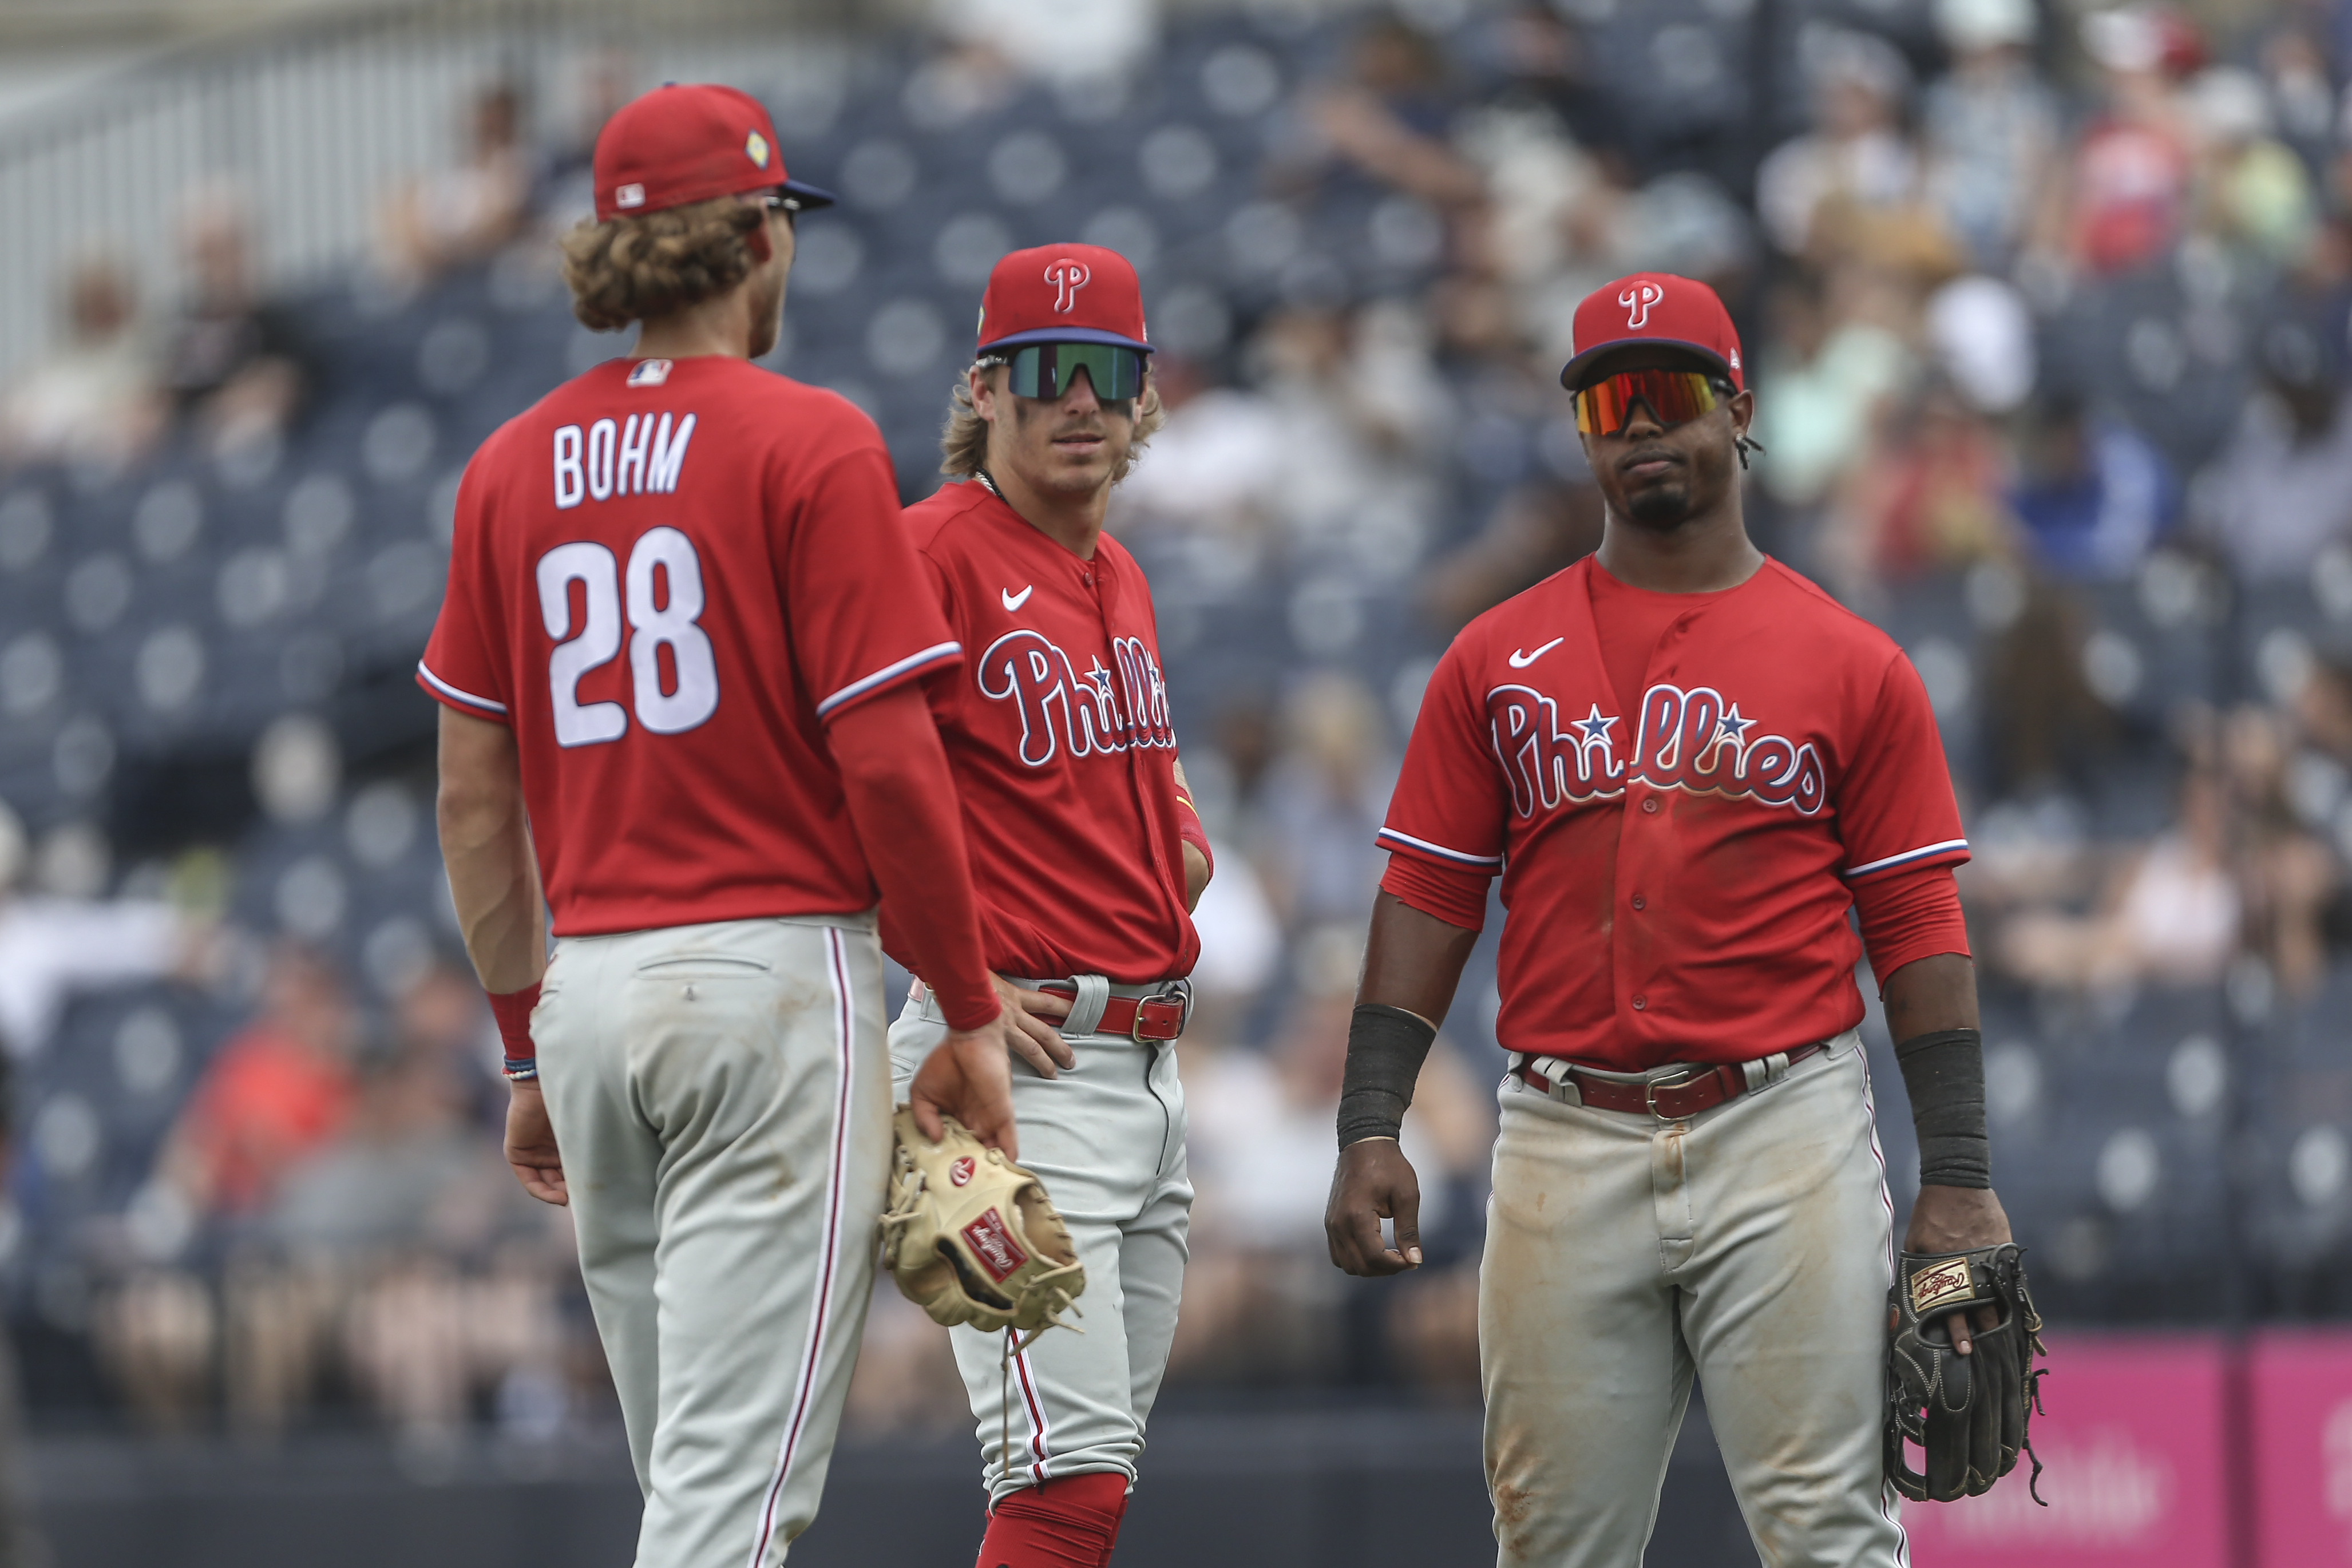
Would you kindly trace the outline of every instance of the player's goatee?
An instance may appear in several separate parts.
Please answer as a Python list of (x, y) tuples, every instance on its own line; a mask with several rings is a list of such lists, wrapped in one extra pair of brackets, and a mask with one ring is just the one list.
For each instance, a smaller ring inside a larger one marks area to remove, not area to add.
[(1627, 505), (1633, 521), (1654, 528), (1666, 528), (1677, 525), (1687, 520), (1692, 511), (1687, 488), (1678, 485), (1658, 485), (1641, 490), (1629, 498)]

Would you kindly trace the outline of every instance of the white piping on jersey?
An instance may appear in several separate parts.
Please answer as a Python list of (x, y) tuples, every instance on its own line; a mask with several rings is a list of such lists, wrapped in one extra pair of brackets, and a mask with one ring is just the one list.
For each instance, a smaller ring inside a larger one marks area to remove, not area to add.
[(936, 645), (907, 657), (845, 686), (816, 704), (815, 712), (820, 718), (840, 705), (927, 664), (961, 654), (961, 643), (951, 640)]
[(1891, 856), (1846, 869), (1841, 876), (1851, 879), (1955, 850), (1966, 850), (1969, 843), (1964, 837), (1932, 845)]
[(852, 1005), (853, 990), (839, 928), (828, 928), (824, 934), (835, 1014), (836, 1080), (827, 1173), (822, 1198), (824, 1224), (810, 1327), (773, 1475), (765, 1493), (757, 1541), (745, 1568), (765, 1568), (779, 1500), (793, 1472), (799, 1440), (808, 1424), (829, 1331), (835, 1325), (828, 1313), (842, 1243), (856, 1020)]
[(1502, 865), (1504, 858), (1500, 856), (1480, 856), (1456, 850), (1414, 837), (1390, 828), (1381, 828), (1376, 837), (1380, 840), (1392, 840), (1397, 844), (1465, 864), (1478, 867), (1491, 868)]
[(505, 704), (467, 692), (440, 679), (420, 659), (417, 666), (418, 672), (435, 689), (465, 704), (495, 713), (505, 714), (509, 711)]

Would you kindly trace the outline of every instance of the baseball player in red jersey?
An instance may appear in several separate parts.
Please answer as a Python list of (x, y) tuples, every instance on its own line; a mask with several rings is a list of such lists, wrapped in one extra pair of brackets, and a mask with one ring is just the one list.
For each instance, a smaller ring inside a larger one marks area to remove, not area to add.
[[(787, 178), (767, 114), (732, 89), (670, 85), (621, 110), (597, 139), (596, 215), (564, 242), (576, 312), (593, 328), (640, 323), (635, 350), (560, 387), (487, 440), (462, 478), (446, 596), (418, 678), (442, 704), (439, 822), (453, 898), (508, 1048), (508, 1157), (530, 1192), (572, 1207), (583, 1276), (614, 1380), (645, 1501), (638, 1565), (771, 1565), (814, 1517), (865, 1315), (892, 1140), (877, 888), (934, 987), (948, 1035), (910, 1090), (933, 1135), (944, 1109), (1011, 1152), (1007, 1025), (985, 969), (953, 788), (923, 690), (960, 670), (960, 646), (924, 594), (878, 432), (851, 404), (749, 364), (775, 342), (797, 212), (828, 198)], [(546, 954), (541, 895), (557, 941)]]
[[(1025, 1349), (971, 1328), (950, 1331), (982, 1440), (991, 1515), (979, 1560), (985, 1568), (1094, 1568), (1108, 1563), (1173, 1337), (1192, 1194), (1185, 1162), (1185, 1113), (1173, 1051), (1190, 1001), (1184, 984), (1200, 945), (1188, 915), (1211, 875), (1207, 841), (1181, 783), (1148, 585), (1134, 559), (1101, 529), (1109, 492), (1159, 418), (1137, 276), (1123, 257), (1094, 246), (1061, 245), (1014, 252), (997, 264), (984, 294), (978, 348), (943, 441), (950, 483), (905, 514), (929, 580), (968, 661), (936, 702), (971, 846), (986, 958), (1022, 1031), (1012, 1090), (1026, 1164), (1042, 1178), (1067, 1224), (1087, 1279), (1083, 1334), (1047, 1332)], [(902, 1083), (916, 1074), (947, 1028), (936, 995), (919, 984), (889, 1036), (894, 1071)]]
[(1857, 1026), (1864, 1012), (1853, 968), (1867, 950), (1921, 1130), (1922, 1184), (1906, 1247), (1936, 1253), (2008, 1240), (2008, 1223), (1990, 1184), (1973, 974), (1950, 868), (1968, 856), (1937, 731), (1919, 679), (1894, 643), (1749, 542), (1739, 506), (1750, 409), (1733, 326), (1711, 290), (1689, 279), (1645, 273), (1611, 283), (1581, 302), (1564, 379), (1609, 515), (1600, 552), (1478, 617), (1454, 642), (1430, 681), (1381, 838), (1390, 851), (1352, 1029), (1328, 1227), (1333, 1260), (1352, 1274), (1390, 1275), (1418, 1264), (1415, 1177), (1394, 1141), (1418, 1068), (1482, 922), (1488, 879), (1502, 876), (1499, 1038), (1509, 1053), (1479, 1295), (1487, 1468), (1500, 1563), (1628, 1568), (1640, 1562), (1695, 1373), (1759, 1554), (1770, 1564), (1894, 1568), (1906, 1554), (1880, 1449), (1892, 1222)]

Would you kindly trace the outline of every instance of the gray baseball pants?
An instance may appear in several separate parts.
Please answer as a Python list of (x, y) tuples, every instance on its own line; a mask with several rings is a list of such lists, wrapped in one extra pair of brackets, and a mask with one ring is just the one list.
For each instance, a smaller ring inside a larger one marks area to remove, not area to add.
[(1892, 1217), (1859, 1037), (1849, 1032), (1768, 1086), (1679, 1121), (1566, 1104), (1510, 1077), (1504, 1080), (1479, 1304), (1488, 1478), (1500, 1563), (1515, 1568), (1637, 1568), (1654, 1523), (1663, 1478), (1696, 1373), (1756, 1551), (1770, 1568), (1895, 1568), (1908, 1561), (1895, 1494), (1883, 1481), (1880, 1440)]
[[(1192, 1193), (1185, 1160), (1186, 1121), (1173, 1044), (1140, 1044), (1124, 1036), (1066, 1031), (1077, 1062), (1048, 1080), (1017, 1058), (1011, 1068), (1021, 1163), (1038, 1175), (1068, 1226), (1087, 1277), (1077, 1320), (1084, 1334), (1050, 1330), (1006, 1363), (1007, 1336), (964, 1327), (949, 1331), (983, 1453), (983, 1479), (991, 1501), (1053, 1478), (1113, 1470), (1134, 1479), (1149, 1415), (1165, 1373), (1181, 1295)], [(896, 1095), (902, 1100), (916, 1068), (946, 1034), (945, 1022), (926, 993), (907, 1004), (888, 1037)], [(1114, 994), (1148, 994), (1160, 987), (1121, 985)]]
[(770, 1568), (814, 1518), (866, 1311), (891, 1149), (881, 957), (868, 916), (845, 915), (741, 921), (558, 941), (532, 1022), (545, 1098), (565, 1169), (583, 1278), (614, 1383), (645, 1504), (636, 1568)]

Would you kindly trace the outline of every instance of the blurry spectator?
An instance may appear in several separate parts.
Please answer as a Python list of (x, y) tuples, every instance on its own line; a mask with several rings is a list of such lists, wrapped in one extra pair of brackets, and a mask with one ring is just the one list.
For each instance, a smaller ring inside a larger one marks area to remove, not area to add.
[(192, 197), (181, 231), (189, 300), (170, 333), (163, 359), (163, 385), (209, 448), (224, 452), (278, 439), (301, 416), (316, 381), (308, 341), (290, 310), (261, 297), (251, 252), (253, 215), (240, 192), (215, 185)]
[(1901, 127), (1902, 104), (1909, 88), (1909, 70), (1898, 50), (1874, 36), (1819, 26), (1805, 30), (1807, 79), (1814, 107), (1814, 130), (1775, 149), (1758, 169), (1757, 208), (1767, 235), (1782, 252), (1791, 256), (1820, 255), (1817, 221), (1833, 205), (1866, 211), (1908, 207), (1920, 195), (1919, 160)]
[(45, 1050), (68, 1002), (78, 992), (128, 985), (172, 976), (193, 980), (208, 976), (221, 955), (221, 940), (209, 916), (199, 912), (184, 913), (167, 903), (142, 899), (103, 900), (22, 889), (28, 858), (23, 828), (14, 811), (0, 801), (0, 1045), (13, 1059), (32, 1058)]
[(1481, 176), (1449, 143), (1448, 65), (1437, 42), (1391, 16), (1366, 22), (1349, 49), (1345, 72), (1339, 79), (1305, 87), (1299, 111), (1321, 157), (1339, 159), (1377, 183), (1441, 206), (1475, 203), (1485, 195)]
[(2274, 137), (2273, 117), (2261, 79), (2249, 71), (2223, 67), (2205, 72), (2193, 86), (2189, 104), (2205, 140), (2199, 174), (2199, 226), (2265, 264), (2275, 266), (2294, 262), (2310, 242), (2316, 216), (2312, 181), (2300, 156)]
[(1387, 746), (1381, 706), (1357, 676), (1321, 671), (1302, 681), (1284, 706), (1284, 751), (1266, 781), (1260, 821), (1263, 838), (1254, 858), (1264, 873), (1271, 899), (1294, 933), (1328, 924), (1360, 924), (1372, 900), (1387, 858), (1373, 843), (1383, 818), (1398, 763)]
[(1619, 131), (1606, 84), (1596, 80), (1592, 58), (1585, 40), (1572, 21), (1557, 7), (1538, 1), (1513, 5), (1498, 18), (1491, 36), (1502, 80), (1495, 97), (1503, 104), (1539, 108), (1555, 117), (1577, 142), (1589, 145), (1601, 142)]
[(2008, 477), (2005, 453), (1995, 431), (1941, 378), (1932, 378), (1888, 414), (1878, 445), (1841, 490), (1824, 530), (1821, 559), (1842, 594), (1850, 598), (1865, 597), (1877, 587), (2013, 553), (2012, 529), (2002, 500)]
[(2194, 496), (2196, 521), (2241, 574), (2251, 581), (2301, 577), (2326, 545), (2352, 536), (2352, 401), (2344, 396), (2344, 352), (2340, 325), (2284, 312), (2258, 332), (2256, 356), (2263, 393), (2249, 401), (2233, 437), (2198, 483)]
[(487, 259), (519, 235), (528, 216), (539, 170), (524, 138), (522, 91), (515, 84), (498, 80), (479, 89), (472, 101), (465, 162), (408, 182), (388, 200), (384, 218), (389, 261), (397, 282), (422, 283), (450, 268)]
[(2025, 232), (2057, 145), (2058, 116), (2053, 97), (2033, 72), (2031, 56), (2036, 26), (2032, 0), (1937, 0), (1935, 21), (1953, 60), (1950, 72), (1932, 84), (1926, 96), (1922, 125), (1928, 198), (1981, 268), (2002, 271)]
[(163, 426), (164, 405), (158, 389), (154, 346), (139, 329), (134, 285), (124, 268), (111, 258), (92, 256), (77, 263), (69, 272), (66, 293), (66, 342), (47, 356), (16, 374), (0, 403), (0, 465), (59, 460), (111, 465), (131, 460), (150, 448)]
[(1983, 652), (1985, 699), (1983, 705), (1987, 784), (1996, 795), (2015, 799), (2068, 788), (2085, 793), (2095, 781), (2095, 769), (2118, 737), (2115, 716), (2092, 690), (2084, 670), (2084, 654), (2091, 620), (2074, 595), (2048, 581), (1990, 563), (1978, 570), (1995, 575), (1991, 598), (2014, 597), (2014, 616), (1987, 637)]
[(1056, 81), (1115, 79), (1142, 62), (1158, 40), (1158, 0), (934, 0), (933, 16), (938, 29), (955, 43), (992, 50), (1024, 75)]
[(2058, 576), (2078, 580), (2115, 580), (2128, 577), (2169, 524), (2178, 498), (2178, 486), (2157, 450), (2127, 425), (2092, 411), (2072, 392), (2053, 391), (2028, 405), (2015, 425), (2020, 472), (2008, 501), (2039, 564)]
[(285, 942), (271, 953), (258, 1015), (223, 1047), (208, 1066), (166, 1142), (159, 1171), (195, 1215), (235, 1220), (261, 1215), (278, 1200), (288, 1174), (341, 1134), (351, 1117), (354, 1094), (352, 1067), (359, 1021), (340, 975), (321, 955)]
[[(1196, 1200), (1193, 1253), (1175, 1358), (1189, 1372), (1245, 1380), (1277, 1375), (1320, 1377), (1338, 1372), (1339, 1338), (1328, 1322), (1348, 1286), (1325, 1262), (1322, 1217), (1333, 1122), (1339, 1101), (1360, 936), (1336, 928), (1317, 937), (1306, 963), (1306, 993), (1285, 1017), (1267, 1053), (1211, 1046), (1182, 1058)], [(1494, 1136), (1492, 1108), (1456, 1048), (1433, 1049), (1415, 1089), (1414, 1110), (1425, 1125), (1406, 1131), (1406, 1143), (1424, 1176), (1421, 1231), (1433, 1268), (1444, 1268), (1475, 1249), (1479, 1178)]]
[(2013, 917), (1997, 938), (1996, 953), (2008, 971), (2031, 983), (2055, 989), (2095, 989), (2147, 981), (2169, 985), (2195, 985), (2217, 982), (2236, 949), (2243, 915), (2242, 900), (2229, 865), (2229, 812), (2225, 787), (2212, 773), (2192, 771), (2181, 785), (2178, 823), (2136, 853), (2114, 879), (2098, 910), (2086, 916), (2030, 911)]
[(391, 1049), (361, 1068), (345, 1122), (286, 1182), (274, 1205), (272, 1229), (293, 1250), (359, 1254), (380, 1248), (428, 1243), (438, 1249), (468, 1250), (484, 1247), (504, 1214), (512, 1212), (513, 1184), (502, 1181), (500, 1146), (476, 1109), (482, 1072), (478, 1058), (488, 1015), (471, 976), (436, 962), (404, 990), (396, 1005)]
[[(1171, 522), (1252, 545), (1262, 531), (1283, 547), (1334, 547), (1361, 571), (1394, 579), (1416, 563), (1437, 505), (1434, 464), (1450, 426), (1451, 404), (1432, 362), (1424, 322), (1409, 304), (1386, 301), (1351, 314), (1316, 307), (1279, 310), (1263, 322), (1246, 351), (1256, 390), (1211, 389), (1180, 401), (1124, 490), (1120, 510), (1137, 525)], [(1227, 562), (1230, 581), (1245, 578), (1251, 553), (1243, 550)]]
[(2014, 411), (2031, 393), (2038, 377), (2032, 316), (2021, 293), (2007, 282), (1981, 274), (1955, 279), (1936, 290), (1926, 303), (1925, 321), (1928, 341), (1941, 369), (1972, 408), (1982, 414), (2000, 415)]
[(574, 73), (578, 102), (570, 134), (546, 158), (530, 201), (537, 218), (559, 234), (593, 216), (593, 154), (595, 138), (612, 114), (636, 95), (636, 68), (633, 57), (619, 48), (593, 49), (579, 63)]
[[(2244, 919), (2243, 948), (2262, 958), (2283, 990), (2294, 996), (2307, 995), (2316, 988), (2326, 971), (2326, 916), (2344, 880), (2336, 856), (2298, 819), (2293, 797), (2294, 731), (2286, 712), (2249, 704), (2231, 712), (2221, 729), (2221, 759), (2229, 786)], [(2294, 683), (2308, 684), (2307, 670)]]
[(1538, 479), (1507, 492), (1485, 527), (1467, 542), (1433, 563), (1423, 577), (1422, 601), (1434, 621), (1448, 631), (1457, 629), (1477, 615), (1598, 549), (1604, 521), (1604, 509), (1597, 486)]
[(2106, 103), (2074, 149), (2065, 180), (2053, 181), (2045, 195), (2042, 243), (2094, 274), (2111, 275), (2133, 271), (2168, 253), (2180, 234), (2190, 172), (2191, 134), (2177, 94), (2177, 82), (2202, 59), (2202, 43), (2184, 18), (2156, 7), (2125, 7), (2093, 14), (2082, 23), (2084, 48), (2102, 68)]
[(1759, 466), (1760, 483), (1783, 505), (1804, 510), (1817, 504), (1843, 474), (1862, 458), (1878, 407), (1909, 374), (1913, 358), (1897, 334), (1881, 322), (1871, 296), (1884, 287), (1858, 278), (1856, 287), (1832, 289), (1817, 272), (1794, 273), (1773, 290), (1769, 342), (1754, 379), (1758, 395), (1755, 431), (1769, 455)]

